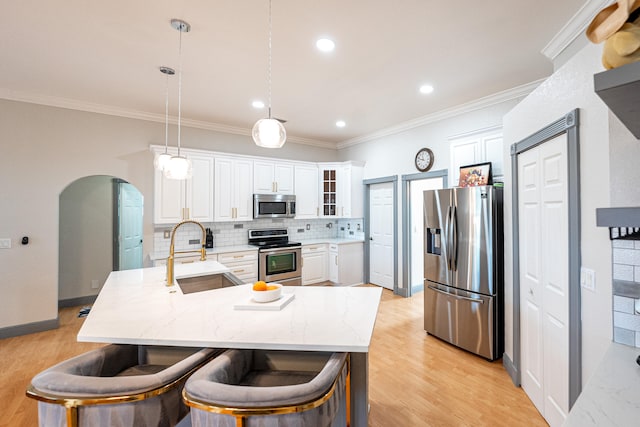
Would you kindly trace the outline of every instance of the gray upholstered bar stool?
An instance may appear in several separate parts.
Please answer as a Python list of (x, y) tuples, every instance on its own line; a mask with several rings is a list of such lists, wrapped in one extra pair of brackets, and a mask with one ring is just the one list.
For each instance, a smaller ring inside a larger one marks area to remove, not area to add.
[(193, 427), (280, 427), (291, 426), (342, 427), (347, 425), (349, 393), (349, 367), (348, 353), (305, 352), (246, 350), (227, 350), (193, 374), (187, 381), (183, 393), (187, 405), (191, 406), (191, 422)]
[(71, 427), (82, 426), (155, 427), (175, 425), (188, 414), (189, 408), (184, 405), (181, 394), (184, 384), (191, 373), (222, 351), (214, 349), (121, 345), (112, 344), (83, 354), (56, 365), (36, 375), (27, 390), (27, 396), (38, 400), (39, 425), (43, 427), (64, 426)]

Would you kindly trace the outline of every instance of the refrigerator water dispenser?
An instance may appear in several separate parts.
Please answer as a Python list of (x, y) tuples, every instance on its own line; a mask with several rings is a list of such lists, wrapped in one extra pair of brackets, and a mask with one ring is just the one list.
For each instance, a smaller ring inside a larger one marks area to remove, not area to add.
[(426, 228), (427, 235), (426, 242), (427, 243), (426, 252), (430, 254), (441, 255), (441, 229), (437, 228)]

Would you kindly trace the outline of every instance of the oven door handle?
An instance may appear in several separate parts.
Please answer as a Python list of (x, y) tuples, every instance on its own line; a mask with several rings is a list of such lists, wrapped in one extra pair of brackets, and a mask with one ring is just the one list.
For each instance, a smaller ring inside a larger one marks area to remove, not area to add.
[(287, 252), (300, 251), (302, 247), (297, 247), (293, 246), (291, 247), (273, 248), (265, 249), (261, 249), (258, 251), (262, 254), (269, 254), (281, 252)]

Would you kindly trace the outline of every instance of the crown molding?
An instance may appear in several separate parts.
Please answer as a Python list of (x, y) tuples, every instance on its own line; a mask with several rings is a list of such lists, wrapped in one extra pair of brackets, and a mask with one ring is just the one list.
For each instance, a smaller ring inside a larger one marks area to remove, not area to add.
[(348, 147), (356, 145), (405, 131), (439, 121), (450, 118), (515, 99), (525, 97), (541, 84), (546, 79), (541, 79), (491, 95), (473, 101), (440, 111), (392, 126), (373, 133), (343, 141), (337, 144), (338, 150)]
[(586, 2), (549, 42), (540, 52), (552, 61), (561, 53), (578, 37), (585, 32), (586, 29), (596, 14), (613, 2), (610, 0), (592, 0)]
[[(91, 103), (65, 98), (34, 94), (30, 93), (14, 91), (6, 88), (0, 88), (0, 99), (29, 103), (53, 107), (75, 110), (141, 120), (163, 123), (165, 122), (165, 118), (164, 114), (160, 114), (128, 109), (100, 104)], [(244, 136), (251, 136), (253, 130), (245, 128), (226, 125), (210, 122), (181, 118), (182, 126)], [(293, 136), (288, 136), (286, 141), (299, 144), (331, 149), (336, 149), (336, 144), (332, 142)], [(169, 123), (177, 125), (177, 117), (169, 116)]]

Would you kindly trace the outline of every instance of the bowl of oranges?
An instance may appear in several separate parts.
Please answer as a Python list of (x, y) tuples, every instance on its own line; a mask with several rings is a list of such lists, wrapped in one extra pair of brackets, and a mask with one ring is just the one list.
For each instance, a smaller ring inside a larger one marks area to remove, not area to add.
[(277, 300), (282, 296), (282, 285), (275, 283), (267, 283), (263, 281), (258, 281), (253, 284), (251, 292), (252, 294), (253, 300), (257, 302), (269, 302)]

